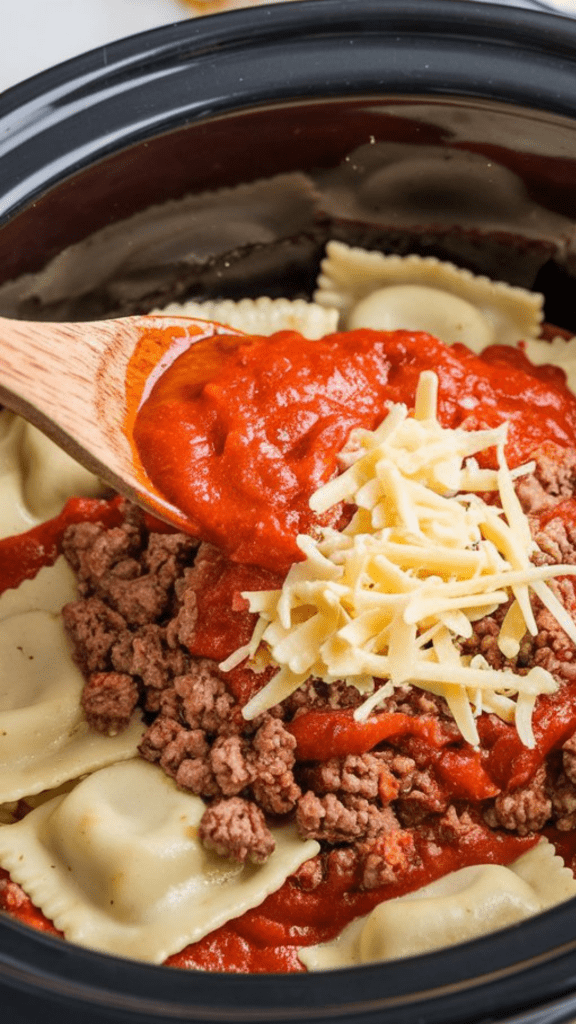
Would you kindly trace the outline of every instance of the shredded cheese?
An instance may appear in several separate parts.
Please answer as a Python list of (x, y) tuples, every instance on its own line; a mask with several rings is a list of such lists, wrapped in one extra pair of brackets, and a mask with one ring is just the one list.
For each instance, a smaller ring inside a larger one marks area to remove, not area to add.
[[(260, 615), (251, 641), (220, 666), (226, 671), (245, 659), (255, 668), (273, 664), (280, 670), (244, 707), (244, 718), (251, 719), (287, 697), (312, 676), (329, 684), (341, 679), (367, 696), (354, 715), (363, 721), (399, 686), (412, 685), (444, 698), (464, 738), (475, 747), (480, 743), (475, 718), (484, 710), (514, 723), (524, 745), (533, 747), (532, 714), (537, 696), (557, 690), (555, 677), (538, 666), (523, 674), (511, 668), (496, 671), (479, 654), (472, 658), (461, 653), (462, 640), (472, 637), (472, 622), (508, 604), (497, 642), (506, 659), (515, 659), (524, 635), (538, 632), (530, 598), (534, 592), (576, 645), (576, 625), (545, 581), (551, 577), (576, 574), (575, 565), (534, 565), (532, 558), (537, 549), (514, 488), (514, 479), (534, 469), (531, 463), (510, 471), (504, 453), (507, 424), (487, 430), (444, 429), (437, 420), (438, 379), (432, 371), (420, 375), (413, 416), (404, 405), (395, 404), (375, 431), (355, 430), (342, 454), (343, 473), (320, 488), (310, 499), (311, 510), (321, 513), (343, 500), (357, 506), (352, 520), (342, 532), (324, 527), (317, 538), (301, 534), (296, 541), (305, 559), (292, 566), (281, 590), (245, 593), (251, 611)], [(489, 448), (496, 448), (498, 470), (481, 470), (473, 456)], [(491, 490), (498, 502), (486, 503), (480, 494)]]

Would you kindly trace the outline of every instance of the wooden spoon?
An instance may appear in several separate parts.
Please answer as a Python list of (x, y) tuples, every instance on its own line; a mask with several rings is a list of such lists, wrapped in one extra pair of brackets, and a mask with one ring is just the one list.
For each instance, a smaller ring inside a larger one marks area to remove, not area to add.
[(21, 415), (36, 426), (79, 462), (123, 495), (181, 529), (197, 533), (193, 523), (157, 491), (141, 464), (131, 436), (131, 424), (138, 404), (156, 364), (166, 366), (191, 343), (221, 334), (240, 333), (222, 326), (183, 317), (137, 316), (118, 319), (76, 323), (32, 322), (0, 318), (0, 404)]

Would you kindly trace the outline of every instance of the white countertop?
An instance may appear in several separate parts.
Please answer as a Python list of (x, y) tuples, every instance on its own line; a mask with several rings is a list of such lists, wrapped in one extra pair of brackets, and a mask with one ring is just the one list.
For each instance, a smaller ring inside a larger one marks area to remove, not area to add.
[[(127, 35), (195, 16), (198, 10), (214, 11), (221, 5), (211, 0), (197, 0), (196, 5), (190, 6), (183, 0), (0, 0), (0, 91), (5, 89), (34, 74), (78, 54)], [(496, 0), (505, 4), (553, 10), (576, 17), (576, 0)], [(249, 6), (266, 0), (224, 0), (231, 6)]]
[(50, 66), (115, 39), (189, 17), (191, 9), (181, 0), (15, 0), (0, 0), (0, 91)]
[(79, 54), (128, 35), (223, 9), (282, 2), (282, 0), (199, 0), (189, 3), (184, 0), (0, 0), (0, 92), (45, 69)]

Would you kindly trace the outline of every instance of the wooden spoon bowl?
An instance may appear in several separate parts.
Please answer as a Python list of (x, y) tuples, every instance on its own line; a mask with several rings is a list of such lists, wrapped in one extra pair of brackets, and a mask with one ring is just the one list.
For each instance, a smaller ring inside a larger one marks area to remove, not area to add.
[(30, 421), (80, 463), (120, 493), (173, 525), (190, 533), (197, 533), (193, 523), (158, 491), (146, 473), (132, 439), (132, 425), (139, 405), (154, 379), (189, 345), (218, 335), (239, 333), (223, 326), (184, 317), (136, 316), (110, 320), (76, 323), (32, 322), (0, 318), (0, 403)]

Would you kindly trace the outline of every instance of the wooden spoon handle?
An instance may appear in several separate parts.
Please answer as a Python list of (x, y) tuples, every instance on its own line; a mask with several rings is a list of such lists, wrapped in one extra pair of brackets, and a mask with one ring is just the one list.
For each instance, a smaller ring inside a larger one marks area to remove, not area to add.
[(21, 414), (94, 472), (109, 479), (110, 472), (123, 474), (131, 459), (129, 445), (122, 429), (126, 367), (136, 339), (133, 321), (129, 319), (77, 324), (63, 323), (37, 323), (0, 318), (0, 402), (13, 411)]
[(29, 420), (79, 462), (118, 491), (180, 528), (195, 533), (195, 527), (185, 515), (163, 497), (146, 474), (133, 444), (127, 417), (127, 392), (128, 364), (141, 337), (172, 337), (172, 332), (184, 346), (219, 333), (239, 333), (221, 326), (184, 317), (143, 316), (81, 323), (40, 323), (0, 318), (0, 403)]

